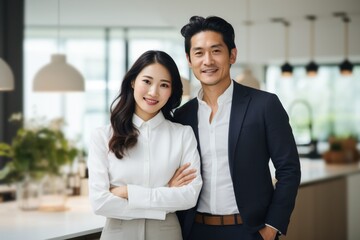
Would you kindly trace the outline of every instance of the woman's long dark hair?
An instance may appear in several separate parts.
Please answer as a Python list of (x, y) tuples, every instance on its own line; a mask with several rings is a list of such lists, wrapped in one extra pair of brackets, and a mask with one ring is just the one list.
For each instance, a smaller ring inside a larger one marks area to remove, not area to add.
[(113, 134), (109, 142), (109, 150), (115, 154), (117, 158), (122, 159), (126, 152), (126, 150), (131, 148), (136, 145), (139, 132), (133, 124), (132, 119), (135, 109), (134, 89), (132, 87), (132, 83), (143, 69), (149, 65), (156, 63), (163, 65), (168, 71), (171, 77), (172, 93), (166, 104), (165, 104), (161, 110), (165, 118), (172, 121), (172, 111), (180, 105), (183, 91), (180, 75), (176, 64), (172, 58), (167, 53), (160, 51), (150, 50), (141, 55), (126, 74), (122, 82), (120, 93), (112, 103), (110, 108), (111, 116), (110, 118)]

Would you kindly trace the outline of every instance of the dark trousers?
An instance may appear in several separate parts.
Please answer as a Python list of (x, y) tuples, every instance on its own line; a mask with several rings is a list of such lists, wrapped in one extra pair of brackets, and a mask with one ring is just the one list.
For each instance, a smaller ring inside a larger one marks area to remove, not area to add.
[(216, 226), (212, 226), (198, 223), (194, 223), (190, 236), (189, 240), (263, 240), (259, 232), (252, 233), (247, 230), (243, 225), (238, 225)]

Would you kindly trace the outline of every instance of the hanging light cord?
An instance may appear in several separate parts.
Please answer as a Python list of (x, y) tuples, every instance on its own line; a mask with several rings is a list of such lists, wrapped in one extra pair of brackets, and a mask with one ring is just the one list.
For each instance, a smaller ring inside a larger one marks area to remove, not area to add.
[(60, 51), (60, 0), (58, 0), (57, 3), (57, 50), (59, 54)]
[(284, 25), (284, 31), (285, 43), (284, 41), (285, 49), (284, 51), (285, 55), (285, 60), (287, 63), (289, 56), (289, 29), (290, 23), (286, 20), (282, 18), (272, 18), (271, 21), (276, 23), (280, 23)]
[(309, 35), (310, 41), (310, 60), (312, 61), (314, 60), (315, 50), (315, 23), (316, 17), (311, 15), (307, 16), (307, 18), (310, 22), (310, 37)]
[(285, 29), (285, 58), (286, 62), (288, 61), (289, 57), (289, 24), (290, 26), (289, 22), (285, 21), (283, 21)]
[(250, 37), (250, 27), (252, 23), (251, 21), (250, 12), (250, 0), (247, 0), (246, 3), (246, 18), (245, 22), (246, 28), (246, 41), (245, 58), (245, 63), (248, 64), (249, 64), (250, 60), (250, 46), (251, 42)]
[(344, 18), (343, 16), (344, 26), (344, 55), (347, 60), (348, 58), (348, 54), (349, 50), (348, 43), (349, 40), (348, 31), (350, 19), (349, 18), (345, 16)]

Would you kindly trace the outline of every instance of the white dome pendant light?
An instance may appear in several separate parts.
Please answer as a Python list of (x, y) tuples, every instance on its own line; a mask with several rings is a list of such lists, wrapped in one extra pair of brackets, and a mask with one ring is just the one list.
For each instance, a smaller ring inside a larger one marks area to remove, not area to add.
[(12, 71), (9, 65), (1, 58), (0, 59), (0, 91), (9, 91), (14, 90), (14, 76)]
[(239, 83), (243, 84), (243, 85), (251, 87), (256, 89), (260, 89), (260, 83), (254, 76), (250, 67), (250, 59), (249, 61), (250, 55), (250, 42), (251, 44), (250, 35), (250, 27), (252, 23), (250, 16), (250, 0), (246, 0), (246, 19), (245, 23), (246, 29), (246, 50), (245, 55), (246, 61), (243, 72), (239, 75), (237, 76), (235, 80)]
[[(84, 91), (85, 88), (84, 78), (78, 70), (70, 64), (66, 62), (66, 55), (57, 53), (51, 55), (51, 62), (40, 69), (35, 76), (33, 84), (33, 90), (37, 92), (61, 92)], [(58, 0), (58, 34), (57, 38), (58, 44), (58, 50), (59, 48), (59, 36), (60, 14), (60, 0)]]
[(40, 69), (35, 76), (34, 83), (34, 91), (52, 91), (57, 92), (80, 91), (84, 91), (84, 79), (80, 72), (75, 68), (71, 65), (66, 62), (66, 56), (63, 54), (51, 54), (51, 62)]

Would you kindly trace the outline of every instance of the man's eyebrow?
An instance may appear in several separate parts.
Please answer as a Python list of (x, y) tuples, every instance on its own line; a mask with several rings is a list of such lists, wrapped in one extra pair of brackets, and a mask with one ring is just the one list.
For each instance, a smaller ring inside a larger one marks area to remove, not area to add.
[[(215, 44), (209, 47), (212, 48), (219, 48), (223, 47), (223, 44), (219, 43), (220, 44)], [(194, 51), (201, 50), (204, 48), (202, 47), (195, 47), (191, 49)]]

